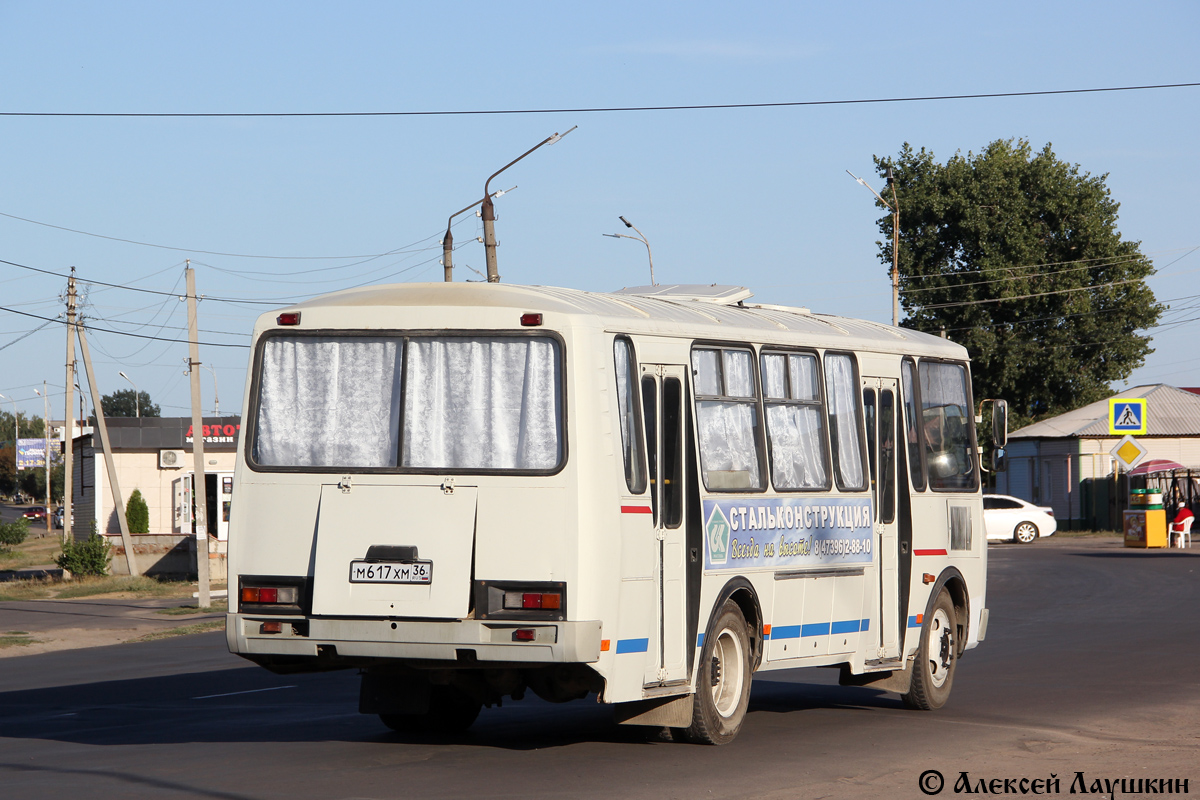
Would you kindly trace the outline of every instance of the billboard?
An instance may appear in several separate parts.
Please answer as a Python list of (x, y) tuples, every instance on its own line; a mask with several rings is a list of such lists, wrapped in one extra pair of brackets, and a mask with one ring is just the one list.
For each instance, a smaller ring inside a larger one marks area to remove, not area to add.
[(17, 456), (17, 469), (25, 469), (37, 467), (45, 467), (46, 443), (43, 438), (18, 439)]

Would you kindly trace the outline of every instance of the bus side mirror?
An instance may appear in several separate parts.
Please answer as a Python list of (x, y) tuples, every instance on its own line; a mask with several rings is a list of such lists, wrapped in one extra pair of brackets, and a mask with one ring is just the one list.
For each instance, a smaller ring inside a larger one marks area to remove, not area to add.
[(1004, 448), (1007, 443), (1008, 428), (1007, 417), (1007, 402), (1002, 399), (993, 400), (992, 427), (992, 435), (993, 443), (996, 448)]
[(1002, 449), (998, 448), (992, 451), (992, 466), (991, 471), (997, 473), (1005, 472), (1007, 468), (1007, 459), (1006, 452)]

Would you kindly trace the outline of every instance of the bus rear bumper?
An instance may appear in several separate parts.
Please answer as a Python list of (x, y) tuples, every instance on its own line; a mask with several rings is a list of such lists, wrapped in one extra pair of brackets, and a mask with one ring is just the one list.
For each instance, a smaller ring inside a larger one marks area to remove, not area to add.
[(349, 658), (549, 664), (558, 663), (596, 663), (601, 653), (601, 623), (597, 621), (523, 622), (489, 620), (415, 621), (376, 619), (314, 618), (238, 614), (227, 614), (226, 639), (231, 652), (246, 656), (276, 656), (316, 657), (336, 654), (338, 658)]

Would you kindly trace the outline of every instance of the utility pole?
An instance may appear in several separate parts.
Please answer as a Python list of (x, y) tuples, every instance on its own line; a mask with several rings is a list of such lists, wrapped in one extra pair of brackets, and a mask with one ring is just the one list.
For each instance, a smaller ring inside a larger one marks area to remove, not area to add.
[(64, 449), (65, 461), (63, 506), (64, 510), (64, 543), (73, 535), (72, 505), (73, 495), (73, 443), (74, 433), (73, 416), (75, 373), (75, 338), (76, 304), (75, 269), (73, 266), (68, 281), (67, 310), (67, 342), (64, 427), (65, 444)]
[(499, 283), (500, 279), (498, 271), (496, 251), (497, 244), (494, 223), (496, 218), (492, 198), (489, 194), (490, 181), (510, 167), (544, 145), (556, 143), (579, 126), (574, 126), (562, 134), (555, 133), (507, 164), (489, 177), (485, 183), (481, 214), (484, 231), (485, 254), (487, 265), (487, 279), (489, 283)]
[(127, 567), (130, 576), (140, 575), (136, 565), (134, 552), (126, 515), (124, 499), (119, 486), (117, 473), (107, 429), (106, 421), (100, 400), (99, 390), (94, 377), (84, 326), (80, 325), (78, 329), (80, 348), (83, 356), (85, 371), (92, 399), (93, 408), (96, 418), (96, 426), (99, 433), (115, 510), (118, 518), (122, 541), (125, 551)]
[(893, 202), (890, 204), (862, 179), (847, 170), (845, 171), (859, 183), (872, 192), (883, 206), (893, 213), (893, 254), (892, 287), (893, 326), (898, 326), (899, 308), (899, 283), (898, 260), (899, 226), (899, 214), (892, 169), (889, 165), (886, 172), (888, 185), (892, 190)]
[[(442, 241), (443, 249), (444, 282), (453, 282), (452, 273), (453, 265), (452, 261), (453, 243), (452, 224), (455, 217), (482, 204), (484, 200), (479, 200), (449, 216), (446, 233)], [(507, 190), (500, 190), (492, 194), (491, 198), (496, 198), (514, 190), (518, 187), (514, 186)]]
[(204, 608), (210, 605), (209, 546), (204, 446), (199, 367), (198, 330), (194, 271), (188, 258), (185, 269), (187, 293), (187, 307), (189, 338), (189, 357), (188, 361), (191, 389), (193, 448), (193, 477), (192, 496), (195, 507), (195, 538), (197, 558), (198, 585), (198, 607)]

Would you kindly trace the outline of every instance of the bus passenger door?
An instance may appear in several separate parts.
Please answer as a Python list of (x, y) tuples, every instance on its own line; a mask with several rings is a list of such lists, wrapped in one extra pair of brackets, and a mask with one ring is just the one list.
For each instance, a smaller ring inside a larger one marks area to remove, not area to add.
[(684, 468), (686, 367), (682, 365), (641, 365), (641, 388), (649, 470), (649, 480), (655, 535), (657, 540), (656, 607), (658, 642), (656, 657), (647, 660), (644, 684), (653, 685), (687, 680), (686, 564), (685, 485)]
[(877, 553), (880, 623), (877, 634), (878, 660), (897, 659), (900, 655), (899, 583), (897, 519), (897, 380), (888, 378), (863, 378), (863, 394), (872, 498), (875, 516), (875, 545)]

